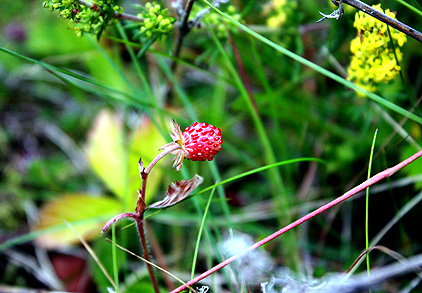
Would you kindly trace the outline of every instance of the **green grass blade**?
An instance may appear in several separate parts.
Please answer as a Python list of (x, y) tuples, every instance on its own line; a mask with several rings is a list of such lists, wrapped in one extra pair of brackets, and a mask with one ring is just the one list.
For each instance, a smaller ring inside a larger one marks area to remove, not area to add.
[(396, 1), (409, 9), (414, 12), (421, 16), (422, 16), (422, 11), (413, 6), (406, 2), (402, 0), (396, 0)]
[[(299, 162), (312, 161), (323, 163), (325, 163), (325, 161), (318, 158), (306, 157), (304, 158), (300, 158), (279, 162), (254, 169), (231, 177), (227, 179), (210, 186), (195, 193), (190, 196), (189, 198), (191, 198), (208, 191), (212, 189), (231, 182), (256, 173), (268, 170), (269, 169), (284, 165), (295, 163)], [(144, 217), (147, 219), (158, 213), (159, 213), (164, 209), (160, 209)], [(127, 226), (131, 226), (134, 224), (130, 224)]]
[[(365, 236), (366, 248), (368, 251), (369, 247), (369, 188), (366, 188), (366, 201), (365, 222)], [(373, 140), (371, 148), (370, 156), (369, 160), (368, 169), (367, 179), (370, 179), (371, 175), (371, 171), (373, 158), (375, 144), (377, 135), (378, 129), (376, 129)], [(370, 273), (370, 264), (369, 255), (368, 253), (366, 258), (367, 262), (367, 268), (368, 276)]]
[[(71, 71), (51, 65), (47, 63), (30, 58), (2, 47), (0, 47), (0, 51), (4, 52), (18, 58), (30, 63), (36, 64), (51, 72), (61, 73), (68, 77), (71, 77), (75, 79), (80, 82), (84, 82), (97, 87), (101, 89), (106, 93), (111, 93), (116, 94), (120, 97), (114, 96), (106, 95), (107, 97), (111, 97), (125, 103), (138, 106), (152, 107), (153, 105), (145, 101), (140, 100), (135, 98), (131, 95), (126, 93), (107, 86), (99, 82)], [(70, 83), (89, 92), (93, 92), (93, 90), (88, 89), (82, 85), (78, 85), (74, 82), (69, 79), (67, 79)]]
[[(64, 224), (57, 225), (42, 229), (27, 233), (17, 237), (7, 240), (0, 244), (0, 252), (8, 248), (27, 242), (34, 240), (39, 237), (45, 235), (54, 233), (68, 229), (68, 226)], [(73, 227), (77, 227), (85, 224), (89, 222), (105, 223), (109, 219), (115, 215), (115, 213), (111, 214), (107, 214), (99, 217), (94, 217), (86, 219), (75, 221), (69, 222)]]
[(117, 249), (115, 244), (117, 243), (116, 238), (116, 232), (115, 225), (112, 225), (112, 257), (113, 273), (116, 292), (119, 292), (119, 269), (117, 257)]
[[(224, 63), (231, 74), (242, 99), (246, 105), (249, 113), (251, 116), (255, 127), (263, 150), (264, 158), (266, 164), (272, 164), (276, 162), (275, 155), (263, 123), (257, 111), (254, 107), (252, 101), (253, 97), (250, 96), (242, 80), (223, 47), (223, 46), (210, 27), (207, 25), (210, 33), (220, 53), (224, 59)], [(290, 199), (291, 195), (286, 192), (283, 183), (281, 174), (278, 169), (269, 169), (269, 180), (274, 203), (277, 207), (279, 211), (278, 220), (281, 226), (287, 225), (291, 220), (288, 211), (290, 204)], [(297, 269), (298, 271), (299, 260), (300, 260), (296, 237), (295, 233), (290, 233), (281, 239), (284, 252), (286, 253), (286, 262), (290, 268)]]
[(208, 199), (206, 207), (204, 211), (204, 212), (201, 223), (198, 233), (193, 259), (191, 273), (191, 279), (195, 278), (194, 277), (195, 270), (197, 259), (198, 252), (203, 230), (205, 225), (205, 221), (209, 210), (212, 199), (215, 189), (216, 188), (213, 188)]
[(131, 89), (132, 93), (136, 96), (136, 91), (132, 84), (131, 84), (117, 64), (113, 61), (107, 53), (99, 43), (91, 38), (88, 38), (97, 51), (100, 53), (107, 62), (120, 77), (123, 82)]
[(218, 186), (237, 180), (244, 177), (273, 168), (284, 165), (300, 162), (309, 161), (313, 161), (322, 163), (326, 162), (318, 158), (306, 157), (304, 158), (300, 158), (288, 160), (271, 164), (258, 168), (233, 176), (227, 179), (215, 184), (208, 187), (194, 194), (195, 196), (210, 190)]

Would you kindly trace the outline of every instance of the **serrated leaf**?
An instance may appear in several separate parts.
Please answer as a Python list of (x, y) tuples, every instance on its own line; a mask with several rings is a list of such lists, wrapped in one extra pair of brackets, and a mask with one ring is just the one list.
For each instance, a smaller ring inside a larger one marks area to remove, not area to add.
[(166, 193), (166, 197), (161, 201), (155, 203), (147, 207), (146, 209), (154, 208), (157, 209), (162, 208), (166, 208), (173, 205), (178, 203), (183, 200), (192, 193), (194, 189), (195, 189), (203, 182), (203, 178), (196, 174), (191, 180), (185, 179), (179, 182), (172, 183), (170, 184)]
[[(55, 200), (51, 201), (44, 205), (40, 211), (40, 219), (39, 224), (36, 229), (41, 229), (63, 224), (63, 220), (73, 224), (75, 229), (84, 239), (89, 240), (96, 236), (100, 235), (101, 228), (107, 220), (107, 218), (100, 222), (96, 218), (103, 216), (112, 215), (117, 213), (121, 210), (121, 205), (117, 200), (106, 197), (93, 197), (86, 194), (66, 194)], [(36, 240), (39, 245), (48, 248), (56, 248), (64, 245), (77, 243), (79, 241), (76, 235), (69, 229), (65, 229), (61, 231), (43, 235)]]
[[(134, 196), (131, 200), (133, 200), (133, 206), (135, 206), (138, 195), (137, 190), (141, 187), (142, 183), (140, 176), (138, 162), (141, 157), (144, 166), (147, 167), (152, 160), (159, 154), (159, 148), (166, 143), (163, 137), (155, 125), (151, 121), (150, 119), (145, 116), (142, 119), (141, 123), (133, 133), (131, 138), (129, 160), (129, 185), (131, 194)], [(145, 201), (150, 202), (156, 192), (163, 175), (163, 164), (165, 164), (165, 159), (159, 162), (153, 169), (148, 178)]]
[(86, 152), (90, 165), (93, 170), (102, 180), (111, 191), (120, 198), (127, 196), (125, 193), (126, 189), (125, 184), (127, 184), (126, 177), (126, 158), (124, 150), (124, 142), (122, 121), (116, 115), (111, 113), (110, 111), (104, 110), (97, 117), (89, 134)]

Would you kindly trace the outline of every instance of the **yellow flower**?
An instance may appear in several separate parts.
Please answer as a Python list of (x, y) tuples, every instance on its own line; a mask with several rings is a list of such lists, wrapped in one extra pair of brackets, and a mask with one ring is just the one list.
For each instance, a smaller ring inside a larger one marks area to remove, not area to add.
[[(355, 16), (354, 26), (357, 30), (357, 37), (351, 41), (350, 50), (353, 55), (348, 70), (348, 79), (352, 81), (356, 84), (372, 92), (376, 90), (376, 83), (382, 82), (386, 83), (395, 78), (401, 69), (397, 62), (402, 61), (402, 55), (400, 48), (406, 41), (406, 35), (391, 28), (390, 29), (391, 37), (395, 45), (395, 55), (389, 43), (390, 41), (386, 24), (374, 18), (369, 15), (359, 11)], [(384, 13), (394, 19), (396, 14), (387, 9)], [(372, 7), (382, 12), (381, 4)]]
[(286, 24), (287, 21), (294, 15), (294, 11), (297, 5), (295, 1), (291, 0), (274, 0), (270, 2), (264, 8), (263, 14), (268, 16), (266, 23), (269, 27), (273, 28), (277, 28), (281, 27)]

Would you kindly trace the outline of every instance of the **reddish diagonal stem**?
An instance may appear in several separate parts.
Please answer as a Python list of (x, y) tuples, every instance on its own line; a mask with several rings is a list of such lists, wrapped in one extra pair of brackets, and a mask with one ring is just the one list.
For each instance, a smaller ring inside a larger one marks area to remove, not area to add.
[[(392, 175), (399, 170), (412, 162), (422, 156), (422, 149), (420, 151), (398, 164), (379, 173), (357, 186), (347, 192), (341, 196), (321, 207), (308, 214), (256, 243), (246, 249), (242, 252), (231, 257), (207, 271), (197, 277), (186, 283), (186, 285), (191, 286), (234, 261), (249, 252), (263, 245), (288, 231), (293, 228), (301, 224), (317, 215), (342, 202), (354, 195), (374, 184)], [(185, 285), (182, 285), (169, 293), (176, 293), (186, 289)]]

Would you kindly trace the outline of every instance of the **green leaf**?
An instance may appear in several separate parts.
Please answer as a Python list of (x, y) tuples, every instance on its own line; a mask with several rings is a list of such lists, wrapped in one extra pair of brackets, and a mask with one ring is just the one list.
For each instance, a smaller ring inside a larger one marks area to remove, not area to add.
[[(79, 224), (75, 225), (75, 229), (84, 239), (89, 240), (100, 235), (101, 227), (106, 222), (100, 223), (94, 219), (102, 215), (120, 213), (121, 206), (119, 202), (114, 199), (105, 197), (93, 197), (86, 194), (67, 194), (49, 202), (43, 206), (40, 212), (40, 220), (36, 230), (43, 229), (63, 224), (63, 220), (70, 223), (79, 222)], [(66, 229), (52, 233), (42, 235), (37, 239), (37, 243), (48, 248), (54, 248), (68, 244), (78, 243), (78, 238), (70, 229)]]
[(114, 114), (107, 110), (103, 110), (96, 119), (89, 135), (86, 152), (90, 165), (93, 170), (113, 193), (120, 198), (125, 198), (125, 184), (127, 184), (126, 159), (124, 148), (124, 141), (122, 121)]

